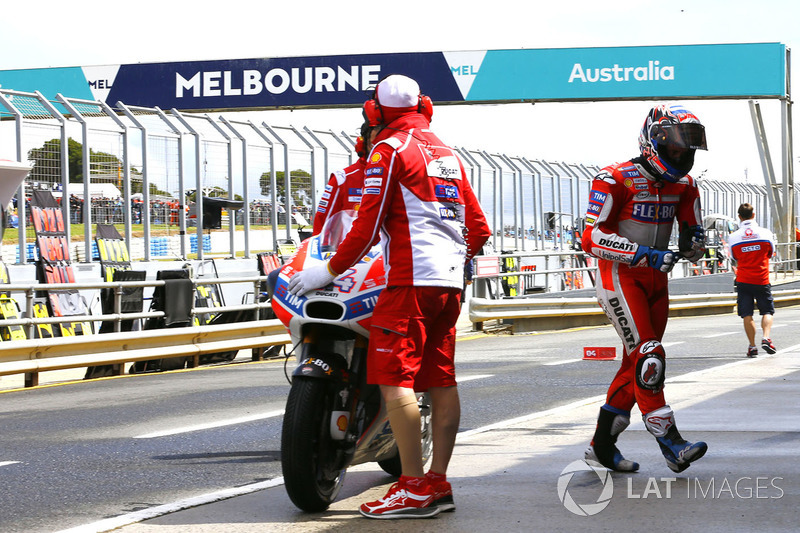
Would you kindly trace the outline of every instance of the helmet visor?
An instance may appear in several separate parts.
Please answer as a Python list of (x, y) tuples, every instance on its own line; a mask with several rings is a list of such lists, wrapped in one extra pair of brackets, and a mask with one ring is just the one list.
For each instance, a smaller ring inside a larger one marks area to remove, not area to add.
[(652, 137), (659, 146), (668, 146), (694, 150), (696, 149), (707, 150), (705, 131), (704, 125), (694, 123), (682, 123), (678, 124), (670, 123), (654, 124)]

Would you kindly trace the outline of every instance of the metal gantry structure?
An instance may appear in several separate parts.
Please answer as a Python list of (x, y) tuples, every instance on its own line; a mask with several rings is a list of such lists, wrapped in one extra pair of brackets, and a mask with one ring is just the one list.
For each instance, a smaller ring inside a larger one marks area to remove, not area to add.
[[(297, 212), (310, 222), (330, 173), (354, 162), (355, 134), (255, 122), (242, 112), (217, 116), (134, 106), (119, 102), (113, 108), (104, 102), (75, 99), (60, 95), (50, 102), (39, 92), (29, 93), (0, 89), (0, 157), (29, 163), (34, 167), (17, 194), (19, 264), (29, 261), (24, 249), (32, 235), (27, 223), (25, 195), (35, 189), (47, 189), (63, 199), (81, 198), (84, 207), (94, 206), (92, 183), (111, 182), (120, 189), (113, 212), (88, 207), (75, 214), (77, 202), (61, 200), (64, 219), (83, 224), (82, 261), (91, 262), (92, 224), (110, 222), (124, 224), (124, 235), (132, 259), (148, 261), (156, 258), (154, 225), (171, 240), (167, 255), (183, 260), (192, 254), (204, 259), (203, 197), (217, 196), (244, 201), (241, 213), (228, 212), (226, 244), (214, 251), (232, 257), (250, 257), (255, 251), (276, 250), (279, 240), (298, 237), (291, 221)], [(550, 248), (566, 249), (587, 209), (590, 183), (600, 166), (547, 160), (456, 147), (493, 231), (492, 244), (497, 251), (532, 251)], [(781, 209), (793, 204), (793, 187), (780, 193), (779, 187), (712, 180), (699, 180), (704, 214), (716, 213), (735, 218), (739, 203), (753, 203), (762, 225), (775, 228), (786, 223)], [(254, 225), (265, 227), (268, 237), (251, 230)], [(161, 204), (174, 206), (168, 212), (157, 209)], [(187, 209), (190, 198), (194, 199), (193, 215)], [(783, 208), (773, 205), (783, 197)]]

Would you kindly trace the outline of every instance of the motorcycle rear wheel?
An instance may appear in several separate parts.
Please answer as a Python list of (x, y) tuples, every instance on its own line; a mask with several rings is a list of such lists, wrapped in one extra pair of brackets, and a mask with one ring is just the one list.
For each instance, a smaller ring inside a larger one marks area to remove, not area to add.
[(341, 468), (341, 450), (332, 444), (329, 421), (331, 414), (334, 392), (329, 382), (323, 380), (295, 377), (288, 398), (283, 421), (281, 445), (281, 460), (285, 487), (292, 502), (300, 509), (307, 512), (320, 512), (326, 510), (335, 499), (343, 483), (345, 470)]
[[(421, 444), (423, 465), (425, 465), (431, 456), (432, 448), (431, 409), (430, 395), (426, 392), (421, 395), (418, 401), (420, 413), (421, 431)], [(402, 474), (402, 467), (399, 452), (392, 457), (378, 461), (379, 466), (389, 475), (399, 478)]]

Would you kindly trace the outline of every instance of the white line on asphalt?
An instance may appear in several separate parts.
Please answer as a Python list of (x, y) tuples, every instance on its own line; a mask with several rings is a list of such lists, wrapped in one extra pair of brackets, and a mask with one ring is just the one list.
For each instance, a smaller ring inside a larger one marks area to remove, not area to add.
[(560, 365), (577, 362), (583, 360), (581, 359), (570, 359), (568, 360), (564, 360), (551, 362), (547, 363), (543, 363), (543, 366), (555, 366)]
[(662, 345), (665, 349), (666, 348), (684, 343), (686, 341), (676, 341), (672, 342), (668, 342), (662, 343)]
[(269, 412), (231, 419), (224, 420), (210, 423), (178, 428), (135, 436), (133, 438), (143, 439), (148, 438), (154, 438), (179, 434), (227, 426), (280, 416), (284, 414), (284, 410), (278, 410)]
[(146, 520), (182, 510), (223, 500), (282, 485), (283, 476), (270, 480), (234, 488), (222, 490), (146, 509), (141, 510), (64, 530), (56, 533), (101, 533)]
[(0, 467), (9, 465), (16, 464), (20, 463), (20, 461), (0, 461)]
[(471, 375), (467, 376), (457, 376), (456, 380), (458, 384), (459, 383), (469, 381), (494, 377), (494, 375)]
[(738, 334), (739, 332), (737, 331), (733, 331), (735, 332), (729, 332), (719, 333), (711, 335), (707, 335), (703, 338), (713, 338)]

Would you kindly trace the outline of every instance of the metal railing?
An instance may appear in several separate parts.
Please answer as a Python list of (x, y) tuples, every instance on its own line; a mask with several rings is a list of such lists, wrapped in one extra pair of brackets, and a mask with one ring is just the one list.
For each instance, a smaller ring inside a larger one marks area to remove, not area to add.
[[(292, 341), (278, 320), (259, 320), (260, 310), (270, 308), (269, 302), (259, 302), (260, 286), (267, 278), (263, 276), (250, 277), (206, 278), (191, 279), (194, 286), (233, 284), (250, 284), (253, 288), (253, 303), (213, 307), (193, 307), (188, 314), (192, 318), (219, 313), (252, 312), (252, 319), (229, 324), (209, 324), (176, 328), (120, 332), (122, 321), (156, 319), (164, 317), (164, 311), (149, 311), (130, 313), (121, 313), (123, 291), (128, 288), (157, 288), (165, 285), (166, 281), (72, 283), (66, 284), (6, 284), (1, 287), (4, 292), (25, 294), (25, 317), (0, 320), (0, 328), (23, 326), (26, 331), (27, 340), (0, 341), (0, 375), (26, 373), (25, 386), (35, 386), (38, 382), (38, 372), (107, 364), (120, 365), (129, 362), (186, 356), (191, 356), (189, 366), (197, 366), (201, 355), (227, 351), (286, 344)], [(37, 317), (33, 311), (37, 291), (86, 290), (112, 289), (114, 296), (113, 305), (114, 313), (109, 314), (50, 317)], [(114, 321), (114, 332), (88, 335), (45, 338), (35, 338), (34, 330), (40, 325)]]
[[(593, 257), (582, 251), (565, 251), (551, 250), (545, 251), (507, 253), (473, 258), (474, 279), (474, 295), (481, 298), (518, 299), (545, 292), (569, 291), (593, 287), (597, 268)], [(708, 275), (734, 271), (734, 264), (722, 245), (708, 246), (709, 254), (695, 262), (681, 260), (669, 274), (670, 278)], [(800, 243), (777, 243), (777, 252), (771, 262), (771, 272), (779, 278), (800, 269)], [(517, 262), (512, 268), (504, 267), (503, 263), (509, 260)], [(489, 268), (486, 262), (495, 262), (495, 268)], [(488, 269), (497, 272), (488, 274), (480, 273)]]
[(25, 373), (25, 387), (37, 386), (39, 372), (105, 365), (121, 365), (131, 362), (178, 357), (190, 357), (189, 367), (199, 366), (200, 355), (283, 344), (289, 344), (291, 340), (284, 327), (278, 320), (266, 320), (220, 325), (210, 325), (93, 335), (0, 342), (0, 376)]

